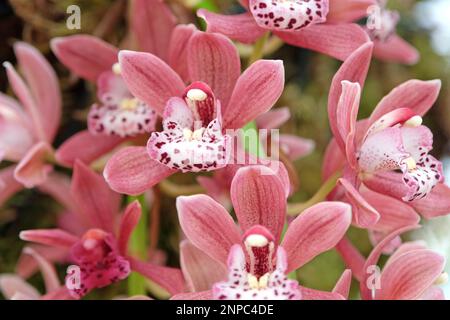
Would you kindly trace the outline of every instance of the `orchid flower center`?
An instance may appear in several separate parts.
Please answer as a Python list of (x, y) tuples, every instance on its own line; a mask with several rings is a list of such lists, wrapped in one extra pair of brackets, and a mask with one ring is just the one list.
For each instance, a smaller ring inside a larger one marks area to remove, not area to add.
[(250, 0), (249, 7), (257, 24), (263, 28), (273, 30), (296, 31), (313, 24), (322, 23), (326, 22), (326, 17), (329, 10), (329, 0)]
[(367, 27), (369, 31), (370, 36), (374, 39), (382, 41), (387, 41), (391, 35), (395, 33), (397, 25), (400, 19), (400, 14), (396, 11), (387, 10), (384, 6), (378, 6), (376, 5), (371, 7), (370, 14), (367, 21)]
[(252, 284), (257, 284), (256, 288), (263, 288), (267, 287), (267, 280), (269, 275), (273, 270), (273, 261), (274, 248), (275, 248), (273, 240), (269, 240), (265, 235), (261, 234), (250, 234), (244, 241), (245, 248), (249, 258), (248, 267), (248, 271), (249, 283), (252, 287)]
[(137, 108), (139, 104), (139, 100), (138, 100), (135, 98), (123, 98), (120, 103), (120, 107), (122, 110), (129, 111), (133, 111)]

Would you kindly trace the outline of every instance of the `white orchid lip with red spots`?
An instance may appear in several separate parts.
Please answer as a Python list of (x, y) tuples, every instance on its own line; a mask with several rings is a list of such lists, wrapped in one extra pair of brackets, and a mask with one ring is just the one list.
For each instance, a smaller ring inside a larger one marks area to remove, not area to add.
[[(118, 281), (127, 278), (130, 273), (130, 265), (128, 261), (119, 254), (113, 235), (98, 229), (91, 229), (85, 233), (82, 239), (73, 246), (71, 250), (71, 254), (81, 272), (80, 284), (79, 288), (71, 289), (70, 292), (75, 298), (80, 298), (89, 293), (92, 289), (104, 287), (110, 284)], [(75, 280), (74, 275), (69, 274), (67, 280)]]
[(367, 25), (370, 35), (373, 40), (387, 41), (396, 31), (396, 27), (400, 19), (400, 16), (398, 12), (385, 9), (386, 8), (381, 8), (371, 16), (368, 20)]
[(287, 258), (284, 249), (281, 247), (276, 248), (273, 235), (264, 227), (258, 225), (249, 229), (243, 236), (243, 241), (246, 252), (246, 255), (241, 245), (235, 245), (231, 248), (228, 260), (229, 275), (227, 281), (216, 283), (213, 288), (213, 295), (215, 299), (224, 300), (293, 300), (297, 300), (301, 299), (301, 294), (298, 283), (296, 281), (288, 279), (285, 273), (287, 268)]
[(147, 149), (151, 158), (175, 170), (180, 170), (184, 172), (193, 172), (210, 171), (224, 167), (229, 162), (231, 137), (222, 133), (220, 102), (216, 100), (210, 88), (205, 83), (197, 82), (186, 88), (183, 98), (173, 98), (168, 101), (164, 112), (163, 127), (164, 131), (152, 133), (147, 145)]
[(326, 17), (329, 10), (329, 5), (328, 0), (250, 0), (249, 6), (255, 20), (258, 25), (263, 28), (274, 30), (296, 31), (313, 24), (322, 23), (326, 22)]
[(391, 170), (401, 170), (403, 173), (403, 180), (408, 188), (408, 192), (403, 198), (404, 201), (412, 201), (423, 198), (428, 195), (431, 191), (438, 183), (443, 181), (442, 164), (428, 153), (432, 150), (433, 136), (430, 130), (426, 127), (422, 125), (422, 118), (416, 115), (412, 115), (410, 110), (398, 109), (387, 114), (374, 123), (369, 130), (364, 139), (358, 155), (358, 162), (363, 174)]
[(157, 117), (156, 113), (150, 106), (131, 95), (126, 86), (121, 76), (116, 64), (113, 68), (114, 72), (105, 72), (99, 78), (98, 83), (100, 104), (94, 104), (92, 107), (88, 117), (88, 126), (91, 133), (96, 134), (117, 135), (123, 137), (133, 136), (154, 131)]

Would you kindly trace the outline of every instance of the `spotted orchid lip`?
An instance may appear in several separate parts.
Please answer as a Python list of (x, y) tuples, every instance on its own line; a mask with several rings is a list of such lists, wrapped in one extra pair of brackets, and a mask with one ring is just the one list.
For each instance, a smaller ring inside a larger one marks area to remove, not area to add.
[(249, 4), (250, 9), (257, 24), (262, 28), (275, 30), (296, 31), (313, 24), (324, 23), (329, 10), (329, 5), (328, 0), (251, 0)]

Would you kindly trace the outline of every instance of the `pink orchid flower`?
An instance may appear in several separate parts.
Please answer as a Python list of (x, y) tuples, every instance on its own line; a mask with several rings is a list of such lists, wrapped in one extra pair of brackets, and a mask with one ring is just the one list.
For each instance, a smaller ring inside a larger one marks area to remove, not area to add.
[[(280, 245), (281, 234), (286, 220), (286, 184), (268, 168), (263, 166), (248, 166), (238, 170), (232, 182), (230, 194), (240, 228), (237, 227), (228, 212), (218, 203), (208, 196), (200, 195), (177, 198), (177, 208), (182, 229), (191, 243), (200, 250), (221, 265), (228, 268), (228, 280), (223, 279), (227, 276), (222, 274), (223, 281), (216, 283), (210, 291), (183, 295), (173, 297), (183, 299), (192, 298), (237, 299), (313, 299), (317, 298), (342, 299), (342, 295), (336, 292), (332, 293), (322, 292), (301, 287), (296, 281), (287, 279), (286, 275), (305, 264), (319, 254), (334, 247), (343, 236), (351, 223), (351, 209), (349, 205), (339, 202), (327, 202), (316, 205), (308, 209), (291, 222)], [(349, 284), (351, 277), (346, 273), (344, 282)], [(338, 291), (346, 286), (342, 285)]]
[(59, 126), (61, 113), (61, 99), (57, 77), (52, 68), (38, 50), (28, 44), (20, 42), (14, 45), (15, 53), (26, 80), (26, 83), (9, 62), (4, 62), (9, 82), (20, 103), (0, 93), (0, 128), (2, 132), (2, 138), (0, 142), (0, 149), (3, 159), (14, 162), (18, 162), (17, 166), (4, 169), (0, 175), (3, 182), (2, 200), (6, 199), (24, 186), (30, 188), (42, 184), (47, 178), (52, 169), (47, 160), (53, 156), (52, 144)]
[[(131, 271), (136, 271), (160, 285), (172, 294), (183, 291), (184, 284), (183, 277), (179, 269), (164, 267), (137, 260), (128, 254), (128, 243), (131, 235), (140, 218), (141, 212), (140, 204), (136, 201), (127, 206), (123, 214), (119, 215), (120, 196), (109, 189), (102, 177), (93, 172), (78, 159), (75, 163), (71, 189), (71, 194), (78, 209), (72, 217), (73, 223), (83, 225), (84, 229), (78, 235), (59, 229), (26, 230), (20, 233), (20, 239), (44, 245), (65, 249), (70, 261), (78, 266), (81, 272), (81, 280), (80, 287), (69, 290), (75, 298), (80, 298), (94, 289), (103, 287), (126, 278)], [(68, 281), (72, 279), (69, 274)]]
[[(157, 117), (155, 110), (149, 105), (136, 98), (131, 94), (122, 78), (118, 61), (118, 49), (98, 38), (88, 35), (76, 35), (53, 39), (51, 43), (52, 49), (58, 59), (74, 73), (84, 79), (97, 84), (97, 94), (99, 103), (93, 105), (88, 116), (88, 130), (81, 131), (70, 138), (58, 149), (56, 156), (61, 162), (71, 166), (77, 158), (89, 163), (115, 148), (119, 144), (134, 137), (152, 132), (155, 128)], [(154, 54), (169, 63), (176, 69), (180, 62), (170, 57), (173, 53), (168, 48), (175, 46), (184, 30), (176, 29), (176, 19), (165, 3), (159, 0), (138, 0), (131, 3), (130, 31), (134, 36), (139, 49)], [(178, 54), (177, 59), (183, 60), (183, 56)], [(183, 73), (182, 66), (176, 70)]]
[[(408, 242), (403, 244), (389, 257), (376, 281), (372, 282), (369, 280), (370, 272), (366, 272), (360, 283), (360, 290), (362, 299), (369, 300), (445, 300), (444, 295), (441, 289), (436, 285), (446, 276), (442, 274), (445, 264), (445, 260), (442, 256), (435, 252), (426, 248), (424, 244), (420, 242)], [(399, 229), (388, 236), (375, 247), (365, 263), (364, 270), (370, 271), (370, 266), (375, 266), (386, 246), (396, 237), (406, 229)]]
[(32, 258), (39, 266), (45, 284), (46, 294), (42, 295), (32, 286), (25, 281), (21, 276), (14, 274), (0, 274), (0, 290), (6, 299), (17, 300), (61, 300), (72, 299), (66, 287), (60, 284), (57, 273), (53, 265), (36, 251), (29, 247), (25, 247), (23, 253)]
[(237, 15), (225, 15), (217, 14), (201, 9), (197, 14), (205, 20), (208, 26), (207, 32), (219, 32), (232, 39), (245, 43), (253, 43), (266, 32), (270, 31), (285, 42), (292, 45), (313, 50), (329, 55), (338, 59), (343, 60), (356, 49), (369, 40), (368, 36), (360, 26), (350, 23), (364, 17), (369, 6), (375, 4), (377, 0), (316, 0), (312, 1), (302, 0), (285, 1), (281, 0), (240, 0), (240, 4), (248, 11)]
[(374, 5), (369, 10), (370, 15), (367, 22), (367, 31), (374, 44), (374, 56), (381, 60), (392, 62), (408, 64), (416, 64), (421, 56), (417, 50), (398, 35), (396, 33), (396, 27), (400, 19), (400, 16), (398, 12), (389, 10), (386, 7), (387, 0), (378, 0), (378, 4)]
[(177, 171), (209, 171), (226, 165), (228, 157), (232, 152), (226, 148), (230, 137), (225, 134), (227, 129), (238, 129), (270, 109), (280, 96), (284, 86), (284, 69), (281, 61), (261, 60), (256, 62), (240, 75), (240, 59), (236, 48), (229, 39), (219, 34), (204, 33), (196, 30), (191, 26), (183, 26), (185, 32), (184, 47), (179, 49), (186, 53), (187, 78), (192, 84), (186, 88), (186, 84), (176, 72), (158, 57), (148, 53), (125, 51), (119, 52), (119, 60), (123, 78), (134, 96), (152, 106), (163, 118), (163, 131), (152, 134), (147, 147), (133, 147), (125, 148), (114, 155), (106, 165), (104, 175), (111, 188), (117, 192), (129, 194), (139, 194)]
[[(387, 214), (394, 212), (388, 206), (379, 204), (383, 201), (387, 202), (394, 198), (402, 201), (392, 202), (395, 209), (402, 213), (393, 215), (386, 221), (404, 213), (404, 218), (412, 224), (416, 224), (417, 218), (409, 208), (413, 208), (427, 218), (448, 214), (450, 189), (444, 185), (441, 163), (429, 154), (432, 148), (433, 136), (430, 130), (422, 124), (422, 116), (429, 110), (436, 100), (441, 84), (439, 80), (428, 81), (412, 80), (398, 86), (381, 101), (368, 119), (357, 121), (360, 94), (369, 67), (373, 45), (369, 43), (364, 45), (348, 58), (334, 77), (329, 96), (328, 107), (331, 127), (334, 137), (328, 148), (324, 162), (324, 178), (328, 178), (335, 172), (343, 168), (344, 175), (340, 182), (340, 188), (354, 208), (354, 221), (358, 226), (366, 228), (375, 225), (380, 219), (380, 213), (374, 207), (381, 206)], [(362, 185), (376, 193), (361, 191)], [(334, 194), (335, 199), (340, 194)]]

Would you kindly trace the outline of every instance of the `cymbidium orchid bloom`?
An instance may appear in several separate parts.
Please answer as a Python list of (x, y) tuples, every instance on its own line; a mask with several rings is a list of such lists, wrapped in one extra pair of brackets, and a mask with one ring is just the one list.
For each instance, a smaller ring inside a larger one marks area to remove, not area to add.
[[(422, 124), (422, 116), (429, 110), (436, 100), (441, 84), (439, 80), (426, 81), (412, 80), (400, 85), (383, 98), (368, 119), (357, 121), (360, 95), (370, 62), (372, 44), (365, 44), (347, 59), (334, 77), (329, 96), (328, 107), (331, 127), (334, 137), (328, 148), (324, 162), (324, 178), (328, 178), (336, 171), (343, 170), (343, 177), (340, 181), (340, 188), (354, 207), (354, 222), (361, 227), (373, 227), (380, 219), (380, 213), (370, 203), (377, 203), (391, 217), (384, 217), (385, 222), (395, 220), (392, 210), (385, 210), (389, 205), (382, 205), (379, 196), (383, 196), (387, 204), (392, 197), (401, 201), (395, 201), (396, 210), (405, 214), (404, 218), (414, 224), (418, 221), (409, 208), (413, 208), (427, 218), (448, 214), (450, 206), (449, 197), (450, 189), (443, 184), (442, 164), (429, 154), (432, 148), (433, 136), (430, 130)], [(335, 200), (343, 194), (338, 192), (333, 195)], [(360, 191), (365, 187), (376, 193)]]
[[(209, 171), (221, 168), (228, 164), (229, 155), (233, 152), (227, 146), (231, 138), (226, 133), (227, 129), (238, 129), (270, 109), (280, 96), (284, 86), (284, 70), (282, 62), (277, 60), (258, 60), (241, 74), (240, 58), (236, 48), (229, 39), (219, 34), (206, 33), (198, 31), (192, 26), (181, 26), (179, 31), (184, 30), (184, 38), (179, 40), (177, 52), (185, 52), (186, 58), (187, 77), (182, 77), (163, 61), (154, 55), (142, 52), (124, 51), (119, 52), (119, 61), (123, 78), (133, 95), (154, 108), (163, 118), (163, 131), (152, 134), (147, 147), (128, 147), (118, 152), (110, 159), (105, 168), (104, 175), (111, 188), (121, 193), (132, 194), (139, 194), (177, 171), (188, 172)], [(183, 78), (188, 79), (189, 85), (184, 82)]]
[[(76, 158), (88, 163), (110, 151), (125, 140), (154, 131), (157, 119), (157, 115), (154, 109), (131, 94), (122, 78), (117, 56), (119, 50), (113, 46), (96, 37), (88, 35), (75, 35), (53, 39), (51, 43), (52, 49), (59, 60), (75, 74), (86, 80), (96, 84), (98, 101), (92, 106), (88, 116), (88, 130), (82, 131), (67, 140), (58, 150), (56, 154), (57, 159), (68, 165), (72, 165)], [(169, 63), (175, 68), (183, 64), (178, 61), (184, 59), (183, 55), (178, 55), (175, 59), (170, 57), (169, 47), (178, 45), (178, 39), (183, 30), (175, 30), (176, 20), (165, 3), (159, 0), (139, 0), (131, 2), (131, 22), (130, 31), (135, 37), (136, 47), (144, 51), (150, 52)], [(176, 71), (183, 72), (183, 68), (179, 67)], [(86, 144), (93, 145), (87, 148)]]
[[(164, 267), (137, 260), (128, 253), (128, 244), (131, 234), (138, 222), (141, 214), (140, 204), (136, 201), (127, 206), (123, 214), (119, 215), (120, 196), (109, 189), (102, 177), (92, 171), (79, 160), (75, 163), (70, 196), (76, 205), (75, 212), (72, 212), (72, 223), (83, 226), (77, 234), (60, 229), (27, 230), (19, 233), (22, 240), (65, 249), (70, 261), (80, 268), (79, 288), (72, 285), (76, 284), (76, 274), (68, 273), (66, 284), (72, 296), (79, 299), (95, 288), (100, 288), (121, 280), (127, 278), (131, 271), (136, 271), (160, 285), (172, 294), (182, 292), (184, 287), (183, 277), (179, 269)], [(74, 268), (68, 271), (74, 272)]]
[(350, 23), (366, 16), (367, 8), (376, 3), (376, 0), (286, 0), (240, 0), (240, 4), (248, 11), (237, 15), (223, 15), (214, 13), (201, 9), (197, 14), (205, 20), (208, 26), (208, 32), (216, 32), (224, 34), (232, 39), (245, 43), (254, 43), (267, 32), (270, 31), (285, 42), (292, 45), (313, 50), (329, 55), (338, 59), (343, 60), (365, 42), (369, 41), (369, 37), (359, 25)]
[(335, 292), (324, 292), (302, 287), (296, 281), (287, 279), (287, 274), (302, 266), (319, 254), (334, 247), (343, 236), (351, 223), (351, 207), (347, 204), (339, 202), (325, 202), (311, 207), (290, 223), (282, 241), (281, 233), (286, 221), (286, 181), (282, 181), (273, 171), (263, 166), (248, 166), (238, 170), (233, 180), (230, 191), (232, 203), (239, 223), (239, 228), (229, 214), (221, 205), (207, 195), (199, 195), (177, 198), (177, 208), (181, 226), (188, 240), (200, 250), (221, 265), (228, 267), (228, 274), (222, 276), (223, 281), (217, 283), (208, 291), (180, 294), (173, 299), (203, 298), (226, 299), (346, 299), (345, 287), (349, 285), (351, 277), (346, 273)]
[(445, 298), (441, 289), (438, 285), (446, 281), (448, 276), (443, 272), (445, 264), (445, 259), (437, 253), (429, 249), (421, 242), (407, 242), (401, 245), (389, 258), (385, 264), (380, 274), (375, 275), (370, 271), (375, 269), (369, 267), (376, 265), (385, 247), (396, 237), (406, 229), (399, 229), (389, 235), (375, 247), (366, 261), (364, 267), (365, 272), (364, 276), (360, 282), (360, 290), (362, 299), (369, 300), (444, 300)]
[(378, 3), (371, 6), (368, 10), (369, 16), (367, 22), (367, 31), (374, 44), (374, 56), (382, 60), (407, 64), (416, 64), (420, 56), (417, 50), (403, 39), (396, 33), (396, 27), (400, 19), (400, 14), (396, 11), (386, 9), (387, 0), (378, 0)]
[(31, 188), (36, 186), (41, 187), (47, 192), (59, 179), (59, 173), (53, 172), (54, 152), (52, 145), (60, 124), (61, 110), (61, 98), (58, 81), (55, 72), (39, 51), (30, 45), (19, 41), (13, 47), (21, 70), (25, 79), (21, 77), (10, 63), (5, 61), (4, 65), (11, 88), (20, 102), (19, 102), (0, 92), (0, 152), (2, 159), (16, 164), (0, 170), (0, 203), (2, 203), (24, 187)]
[(33, 249), (29, 247), (25, 247), (23, 252), (36, 262), (39, 267), (41, 273), (45, 284), (46, 293), (42, 295), (34, 287), (29, 284), (21, 277), (15, 274), (0, 274), (0, 290), (6, 299), (17, 300), (61, 300), (72, 299), (66, 287), (60, 284), (56, 271), (53, 265)]

